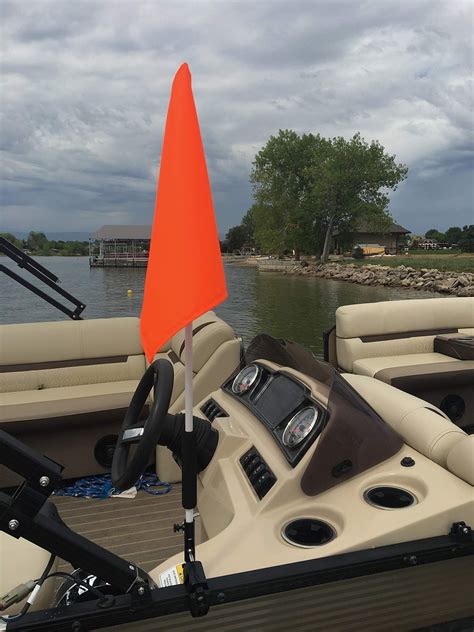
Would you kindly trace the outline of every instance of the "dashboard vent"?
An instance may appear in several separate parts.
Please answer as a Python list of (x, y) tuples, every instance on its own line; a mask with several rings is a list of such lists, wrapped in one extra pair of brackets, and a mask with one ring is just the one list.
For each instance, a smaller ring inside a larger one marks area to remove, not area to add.
[(212, 423), (217, 417), (227, 417), (229, 416), (214, 400), (210, 399), (201, 407), (201, 410), (209, 421)]

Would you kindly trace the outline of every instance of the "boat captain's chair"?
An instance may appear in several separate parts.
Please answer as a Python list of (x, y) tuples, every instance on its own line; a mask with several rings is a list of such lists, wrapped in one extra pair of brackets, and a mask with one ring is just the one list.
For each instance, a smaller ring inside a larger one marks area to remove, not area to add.
[(450, 356), (435, 350), (435, 339), (440, 335), (474, 335), (474, 298), (464, 297), (404, 300), (342, 306), (336, 311), (335, 344), (335, 357), (332, 362), (342, 371), (372, 377), (429, 401), (448, 413), (451, 419), (463, 427), (474, 424), (474, 361)]
[[(241, 341), (236, 337), (232, 328), (213, 312), (209, 311), (193, 322), (193, 399), (194, 405), (215, 390), (219, 388), (239, 365), (241, 350)], [(169, 412), (176, 413), (184, 410), (184, 351), (185, 347), (184, 336), (184, 331), (180, 331), (169, 341), (162, 348), (154, 359), (163, 358), (172, 361), (174, 372), (174, 383)], [(173, 482), (180, 481), (181, 473), (166, 447), (158, 446), (156, 453), (156, 463), (157, 473), (162, 480)]]

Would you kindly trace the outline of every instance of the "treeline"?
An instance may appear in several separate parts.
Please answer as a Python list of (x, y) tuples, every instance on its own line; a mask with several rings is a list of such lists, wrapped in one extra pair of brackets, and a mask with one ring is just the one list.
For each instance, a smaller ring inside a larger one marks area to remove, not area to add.
[[(438, 244), (447, 245), (458, 249), (464, 252), (474, 252), (474, 225), (467, 225), (463, 227), (451, 227), (444, 233), (433, 228), (427, 231), (424, 236), (427, 239), (433, 240)], [(418, 241), (421, 241), (421, 238), (415, 237), (412, 241), (415, 248)]]
[(337, 229), (339, 245), (350, 242), (351, 231), (362, 223), (370, 225), (373, 229), (382, 232), (390, 226), (392, 220), (388, 211), (389, 195), (407, 175), (408, 167), (396, 161), (395, 156), (389, 155), (378, 141), (367, 142), (357, 133), (349, 141), (342, 137), (328, 138), (311, 134), (300, 135), (290, 130), (280, 130), (277, 136), (272, 136), (255, 157), (250, 178), (252, 184), (254, 203), (244, 217), (240, 225), (229, 229), (222, 250), (230, 252), (247, 247), (255, 247), (263, 252), (279, 254), (292, 251), (297, 259), (303, 254), (319, 256), (323, 262), (327, 260), (332, 243), (332, 237)]
[(88, 255), (89, 251), (89, 245), (87, 241), (76, 241), (48, 240), (47, 236), (42, 232), (31, 231), (28, 235), (26, 239), (19, 239), (14, 235), (8, 232), (0, 233), (0, 235), (22, 250), (32, 255), (45, 256), (55, 255), (58, 256), (75, 256)]

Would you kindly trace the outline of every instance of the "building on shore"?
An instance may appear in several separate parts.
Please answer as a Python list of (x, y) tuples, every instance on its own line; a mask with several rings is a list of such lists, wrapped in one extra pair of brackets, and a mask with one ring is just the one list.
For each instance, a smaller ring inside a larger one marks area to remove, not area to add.
[(334, 236), (333, 251), (338, 254), (342, 254), (343, 251), (350, 251), (357, 246), (363, 247), (368, 245), (372, 248), (376, 247), (383, 248), (386, 254), (397, 254), (400, 250), (400, 238), (409, 234), (411, 231), (396, 223), (392, 222), (390, 226), (384, 231), (371, 229), (368, 223), (361, 223), (349, 234), (341, 234), (337, 231), (334, 232)]
[(89, 267), (147, 267), (151, 237), (152, 225), (104, 225), (90, 236), (89, 243)]

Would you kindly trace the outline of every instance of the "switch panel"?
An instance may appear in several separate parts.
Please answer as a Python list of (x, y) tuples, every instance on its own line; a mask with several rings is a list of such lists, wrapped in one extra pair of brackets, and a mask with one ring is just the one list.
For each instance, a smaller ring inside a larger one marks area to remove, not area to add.
[(255, 447), (253, 447), (240, 458), (240, 462), (248, 478), (258, 497), (262, 499), (276, 482), (276, 478)]

